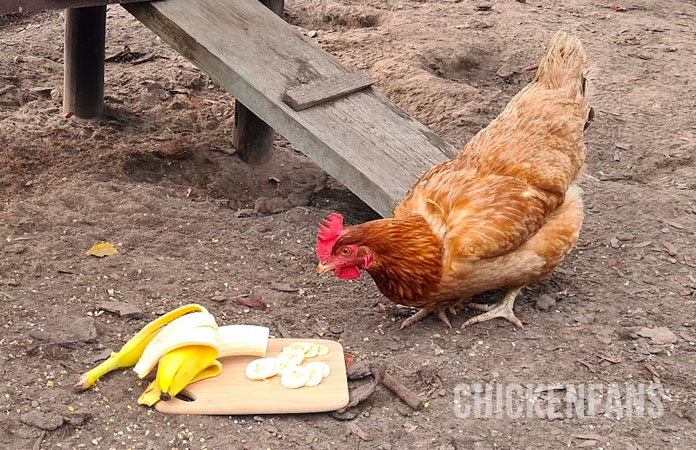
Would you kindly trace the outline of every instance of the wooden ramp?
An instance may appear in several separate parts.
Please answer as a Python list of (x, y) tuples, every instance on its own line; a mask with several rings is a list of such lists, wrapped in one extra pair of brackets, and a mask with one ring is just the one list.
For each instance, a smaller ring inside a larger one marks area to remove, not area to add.
[(456, 155), (455, 149), (371, 87), (335, 100), (300, 111), (293, 110), (282, 99), (286, 91), (302, 83), (317, 82), (343, 76), (352, 72), (256, 0), (165, 0), (148, 3), (131, 3), (123, 6), (139, 20), (228, 91), (238, 100), (327, 172), (343, 184), (381, 215), (389, 217), (394, 206), (427, 169)]

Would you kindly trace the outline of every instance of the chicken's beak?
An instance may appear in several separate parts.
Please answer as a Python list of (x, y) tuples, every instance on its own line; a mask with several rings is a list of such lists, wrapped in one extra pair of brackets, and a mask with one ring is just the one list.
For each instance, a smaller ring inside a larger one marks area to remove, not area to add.
[(320, 275), (324, 274), (324, 273), (333, 269), (334, 268), (330, 265), (326, 265), (321, 263), (319, 263), (317, 267), (317, 273)]

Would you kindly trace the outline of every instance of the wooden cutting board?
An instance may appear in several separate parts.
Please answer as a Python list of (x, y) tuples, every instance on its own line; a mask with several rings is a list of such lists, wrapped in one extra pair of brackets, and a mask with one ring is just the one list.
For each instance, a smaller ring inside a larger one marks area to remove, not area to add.
[(331, 372), (318, 386), (289, 389), (280, 385), (280, 375), (261, 381), (250, 381), (244, 374), (247, 363), (259, 357), (247, 356), (237, 356), (220, 359), (223, 366), (222, 373), (216, 377), (200, 381), (188, 386), (182, 393), (193, 401), (187, 401), (177, 398), (167, 401), (158, 401), (154, 407), (161, 412), (175, 414), (202, 414), (223, 415), (303, 413), (333, 411), (347, 405), (349, 398), (344, 356), (342, 345), (335, 341), (312, 339), (269, 339), (266, 357), (276, 357), (285, 345), (295, 342), (306, 342), (328, 345), (329, 354), (308, 359), (303, 362), (323, 361), (329, 364)]

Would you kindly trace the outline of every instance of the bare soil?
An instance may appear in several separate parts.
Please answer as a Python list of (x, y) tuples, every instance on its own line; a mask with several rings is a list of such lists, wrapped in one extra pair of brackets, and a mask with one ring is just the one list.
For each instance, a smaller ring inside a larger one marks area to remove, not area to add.
[[(578, 247), (551, 278), (524, 290), (516, 305), (523, 332), (500, 319), (459, 331), (458, 326), (475, 311), (459, 313), (451, 330), (433, 318), (402, 331), (397, 326), (411, 311), (396, 307), (381, 296), (368, 276), (352, 282), (316, 277), (313, 247), (317, 223), (330, 212), (339, 211), (353, 224), (377, 215), (279, 136), (271, 163), (248, 167), (235, 156), (232, 141), (234, 100), (119, 7), (108, 7), (106, 111), (97, 121), (66, 118), (61, 112), (63, 16), (53, 12), (0, 18), (0, 311), (4, 317), (0, 345), (0, 444), (1, 448), (272, 449), (378, 448), (475, 449), (597, 448), (614, 449), (696, 449), (696, 173), (693, 166), (696, 149), (696, 6), (693, 1), (632, 1), (622, 13), (595, 1), (411, 1), (288, 0), (287, 19), (348, 66), (369, 71), (389, 98), (458, 147), (486, 125), (534, 74), (523, 69), (537, 62), (552, 34), (562, 27), (580, 36), (589, 56), (596, 118), (586, 136), (589, 172), (598, 180), (583, 183), (588, 214)], [(415, 413), (382, 387), (361, 406), (361, 413), (348, 423), (325, 414), (255, 417), (166, 416), (135, 403), (144, 387), (130, 370), (115, 371), (98, 382), (97, 388), (78, 395), (70, 389), (80, 373), (93, 365), (105, 349), (117, 349), (151, 318), (188, 301), (204, 304), (222, 323), (248, 323), (269, 326), (275, 336), (336, 338), (359, 360), (390, 364), (393, 375), (430, 402), (427, 408)], [(664, 413), (660, 418), (460, 419), (454, 416), (454, 386), (476, 382), (573, 383), (660, 382), (664, 388)], [(102, 301), (123, 301), (143, 309), (142, 317), (124, 317), (100, 310)], [(635, 334), (641, 327), (669, 327), (677, 341), (661, 345)], [(121, 253), (104, 259), (86, 257), (85, 250), (102, 240), (114, 243)], [(247, 310), (232, 299), (249, 293), (270, 303), (268, 311)], [(536, 301), (544, 295), (556, 301), (545, 311)], [(298, 290), (284, 293), (270, 286), (282, 282)], [(495, 301), (501, 293), (483, 295), (479, 301)]]

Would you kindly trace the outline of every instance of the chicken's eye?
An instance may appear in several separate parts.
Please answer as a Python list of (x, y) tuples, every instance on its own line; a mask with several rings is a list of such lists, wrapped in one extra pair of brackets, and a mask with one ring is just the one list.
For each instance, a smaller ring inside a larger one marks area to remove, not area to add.
[(346, 247), (343, 247), (341, 250), (342, 255), (346, 256), (350, 256), (352, 252), (350, 248)]

